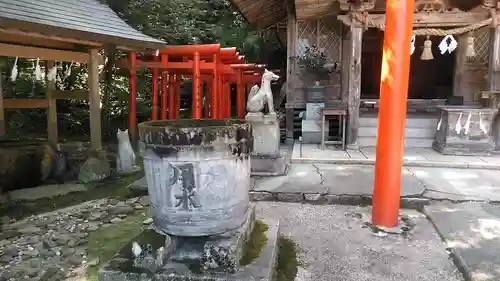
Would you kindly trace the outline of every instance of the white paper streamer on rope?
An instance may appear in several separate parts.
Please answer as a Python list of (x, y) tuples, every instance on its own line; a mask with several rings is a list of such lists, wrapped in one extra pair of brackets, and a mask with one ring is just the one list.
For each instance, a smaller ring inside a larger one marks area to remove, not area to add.
[(471, 121), (472, 114), (470, 111), (466, 122), (464, 127), (465, 131), (465, 135), (468, 135), (469, 133)]
[(39, 58), (37, 58), (35, 68), (35, 77), (37, 81), (40, 81), (42, 79), (42, 75), (41, 70), (39, 63)]
[(484, 134), (484, 135), (488, 135), (488, 131), (483, 122), (482, 114), (480, 111), (479, 116), (479, 126), (481, 130)]
[(413, 55), (415, 50), (415, 45), (416, 37), (414, 34), (411, 39), (411, 48), (410, 52), (412, 56)]
[(457, 48), (458, 44), (457, 42), (452, 35), (446, 35), (440, 43), (438, 47), (441, 53), (441, 54), (445, 54), (447, 52), (451, 53), (450, 54)]
[(461, 123), (461, 119), (463, 114), (464, 113), (460, 112), (458, 119), (455, 125), (455, 131), (457, 134), (461, 134), (460, 133), (462, 129)]
[(65, 74), (65, 78), (68, 78), (71, 74), (71, 69), (73, 65), (73, 63), (72, 61), (66, 70)]
[(54, 81), (56, 80), (57, 72), (57, 63), (54, 63), (53, 67), (48, 71), (47, 76), (47, 80), (50, 81)]
[(16, 57), (15, 60), (11, 73), (11, 81), (15, 81), (17, 77), (18, 73), (18, 67), (17, 65), (18, 61), (18, 57)]

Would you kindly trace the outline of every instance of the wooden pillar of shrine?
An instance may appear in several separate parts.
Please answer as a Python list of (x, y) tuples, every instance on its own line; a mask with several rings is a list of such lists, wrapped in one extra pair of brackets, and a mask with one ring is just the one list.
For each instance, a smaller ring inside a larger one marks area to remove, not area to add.
[(91, 146), (92, 150), (96, 151), (102, 149), (102, 145), (101, 116), (99, 80), (99, 58), (100, 58), (98, 49), (92, 49), (89, 51), (90, 59), (88, 66), (88, 81), (90, 112), (90, 122), (91, 142)]
[[(49, 143), (55, 146), (58, 142), (57, 114), (56, 99), (55, 93), (56, 87), (55, 80), (51, 81), (48, 79), (46, 74), (46, 97), (48, 102), (47, 113), (47, 119), (48, 139)], [(47, 72), (55, 66), (54, 61), (46, 61), (46, 68)]]
[(350, 53), (348, 57), (347, 82), (347, 89), (348, 123), (347, 140), (346, 144), (348, 148), (352, 148), (356, 149), (358, 145), (359, 116), (359, 112), (361, 89), (361, 62), (363, 27), (353, 19), (348, 36)]

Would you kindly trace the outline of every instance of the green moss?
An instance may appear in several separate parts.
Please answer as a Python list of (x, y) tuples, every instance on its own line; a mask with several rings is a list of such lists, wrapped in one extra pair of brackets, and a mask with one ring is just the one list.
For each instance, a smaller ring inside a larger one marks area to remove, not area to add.
[(118, 177), (112, 177), (97, 183), (88, 184), (88, 190), (84, 192), (77, 192), (51, 198), (47, 198), (30, 201), (10, 201), (0, 207), (0, 216), (7, 216), (18, 220), (31, 215), (48, 212), (67, 207), (88, 201), (105, 198), (111, 198), (124, 199), (142, 194), (134, 194), (127, 186), (143, 176), (142, 172)]
[(146, 217), (144, 212), (138, 212), (133, 215), (126, 218), (122, 221), (108, 227), (102, 228), (95, 232), (90, 233), (87, 246), (88, 248), (88, 255), (92, 258), (99, 257), (99, 265), (87, 268), (87, 281), (98, 281), (98, 269), (105, 264), (123, 247), (134, 237), (140, 234), (143, 230), (142, 222)]
[(256, 220), (253, 229), (247, 242), (244, 247), (243, 251), (244, 255), (240, 260), (240, 265), (245, 266), (249, 264), (259, 256), (263, 248), (267, 243), (267, 237), (266, 233), (269, 227), (263, 222), (259, 220)]
[(300, 263), (297, 256), (297, 245), (293, 241), (288, 238), (281, 236), (278, 241), (279, 245), (279, 249), (277, 269), (277, 276), (276, 281), (293, 281), (295, 278), (297, 273), (298, 267)]

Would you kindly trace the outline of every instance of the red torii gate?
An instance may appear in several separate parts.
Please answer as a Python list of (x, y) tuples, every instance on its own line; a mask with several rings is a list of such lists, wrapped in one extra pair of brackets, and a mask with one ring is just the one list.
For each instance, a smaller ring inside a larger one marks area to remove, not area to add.
[(221, 48), (219, 44), (171, 46), (158, 51), (156, 55), (137, 58), (136, 53), (130, 53), (128, 61), (121, 64), (129, 64), (130, 70), (129, 131), (132, 136), (136, 136), (136, 68), (150, 68), (152, 72), (152, 106), (151, 119), (155, 121), (158, 117), (158, 81), (161, 73), (161, 98), (160, 105), (161, 119), (179, 119), (180, 103), (180, 92), (181, 76), (193, 79), (192, 118), (200, 120), (203, 116), (202, 98), (203, 99), (202, 83), (206, 82), (208, 91), (205, 102), (205, 118), (224, 119), (231, 117), (231, 109), (230, 88), (231, 82), (235, 82), (237, 86), (237, 110), (238, 118), (244, 118), (245, 112), (245, 89), (248, 83), (252, 83), (260, 81), (263, 65), (244, 63), (244, 56), (239, 55), (236, 48)]

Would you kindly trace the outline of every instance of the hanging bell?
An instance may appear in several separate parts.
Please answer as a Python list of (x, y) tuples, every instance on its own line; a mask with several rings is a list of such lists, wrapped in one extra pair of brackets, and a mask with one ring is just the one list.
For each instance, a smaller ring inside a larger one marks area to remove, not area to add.
[(36, 81), (40, 81), (42, 79), (42, 75), (41, 70), (39, 63), (39, 58), (37, 58), (36, 62), (35, 71), (35, 75)]
[(423, 51), (421, 56), (421, 60), (430, 60), (434, 59), (432, 52), (432, 41), (431, 41), (429, 36), (427, 36), (425, 41)]
[(12, 82), (16, 81), (16, 80), (18, 73), (18, 67), (17, 65), (18, 61), (18, 57), (16, 57), (15, 60), (11, 73), (11, 78), (10, 76)]
[(475, 45), (474, 42), (475, 39), (471, 32), (469, 35), (467, 39), (467, 47), (466, 54), (467, 58), (474, 58), (476, 55), (476, 53), (474, 45)]

